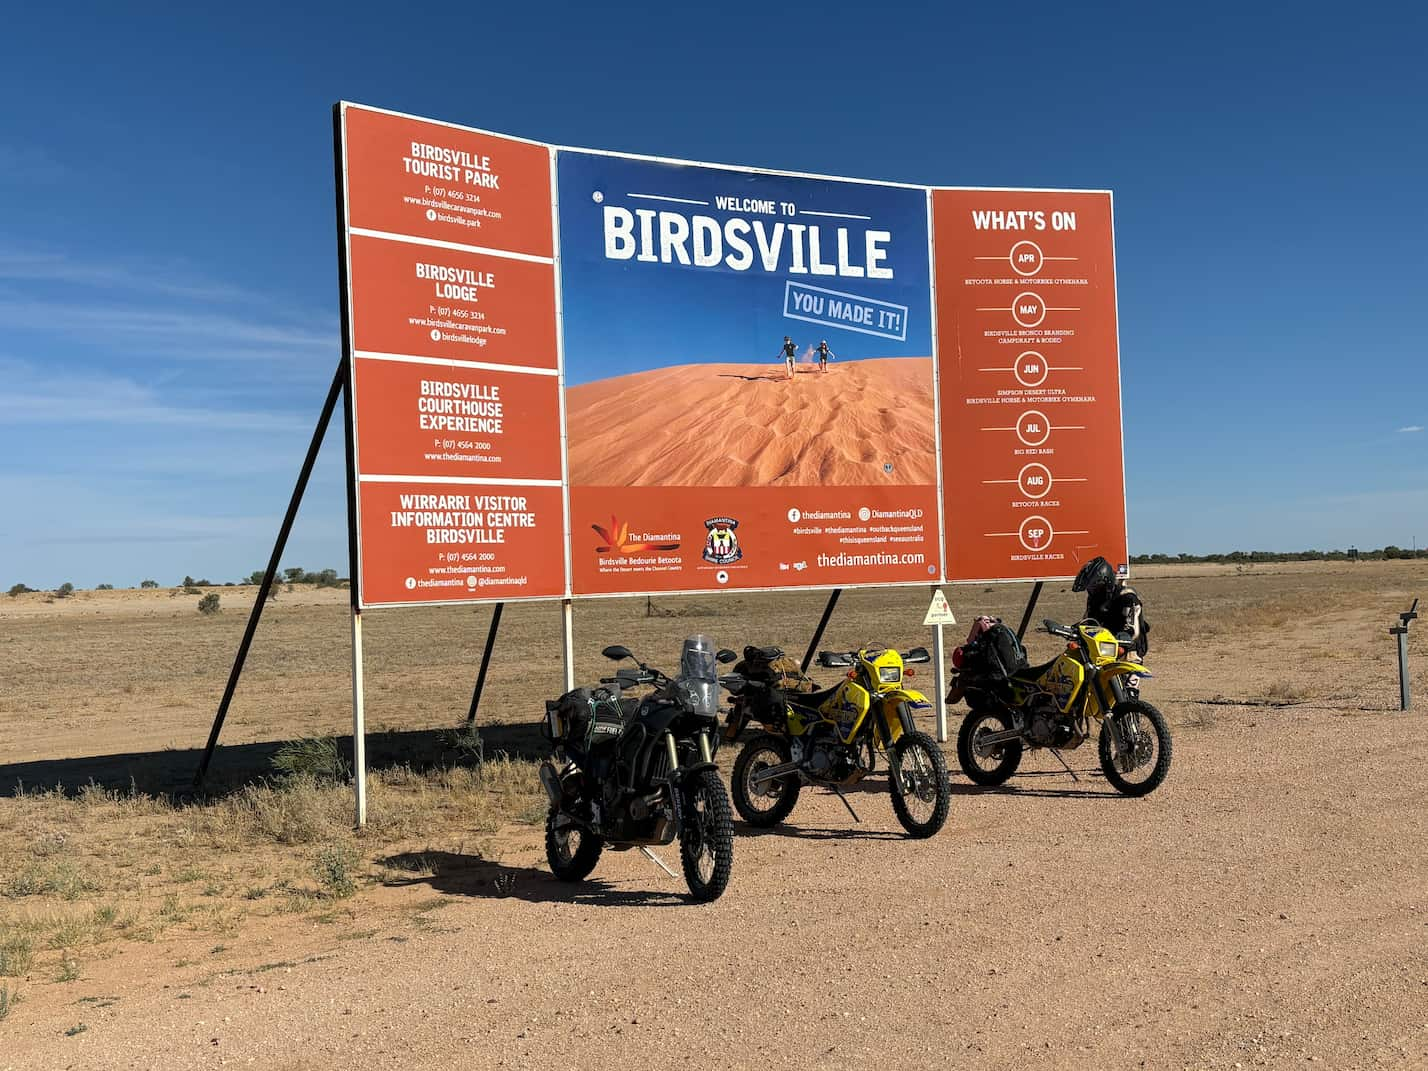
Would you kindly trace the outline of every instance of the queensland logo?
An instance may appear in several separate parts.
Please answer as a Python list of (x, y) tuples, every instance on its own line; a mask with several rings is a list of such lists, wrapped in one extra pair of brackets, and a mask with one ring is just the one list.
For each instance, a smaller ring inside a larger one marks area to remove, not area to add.
[(738, 561), (743, 557), (735, 531), (739, 523), (736, 519), (728, 517), (716, 517), (706, 520), (705, 524), (708, 534), (702, 556), (706, 561), (719, 565), (727, 565)]

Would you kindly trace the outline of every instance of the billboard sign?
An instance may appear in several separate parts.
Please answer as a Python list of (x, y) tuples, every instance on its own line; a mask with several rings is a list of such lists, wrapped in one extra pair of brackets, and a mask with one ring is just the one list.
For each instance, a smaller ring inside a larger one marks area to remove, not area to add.
[(362, 108), (340, 107), (339, 131), (344, 195), (345, 313), (351, 372), (358, 560), (355, 579), (361, 606), (563, 596), (568, 588), (564, 573), (565, 523), (550, 149), (533, 143)]
[[(789, 176), (563, 151), (558, 157), (559, 222), (574, 591), (583, 594), (930, 581), (940, 574), (927, 208), (922, 189)], [(629, 528), (628, 552), (601, 533)]]
[[(945, 190), (567, 149), (343, 103), (336, 110), (345, 342), (350, 360), (357, 604), (368, 606), (678, 592), (810, 588), (1065, 576), (1094, 553), (1125, 563), (1124, 509), (1109, 195)], [(1053, 363), (1034, 384), (1028, 354), (1045, 354)]]
[(950, 581), (1025, 579), (1074, 576), (1082, 562), (1101, 555), (1117, 566), (1127, 563), (1126, 527), (1111, 199), (1107, 192), (938, 190), (932, 192), (939, 338), (957, 342), (941, 347), (939, 369), (944, 520)]

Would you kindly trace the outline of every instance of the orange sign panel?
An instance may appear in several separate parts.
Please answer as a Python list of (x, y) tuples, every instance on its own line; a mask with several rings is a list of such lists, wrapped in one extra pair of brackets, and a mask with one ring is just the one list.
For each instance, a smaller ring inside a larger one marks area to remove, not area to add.
[(550, 150), (547, 146), (351, 106), (345, 109), (349, 226), (545, 257), (552, 257)]
[(353, 235), (350, 240), (353, 346), (356, 350), (554, 369), (556, 365), (554, 270), (550, 265), (499, 256), (457, 251), (428, 245)]
[(823, 588), (861, 584), (930, 583), (940, 574), (935, 484), (885, 487), (661, 487), (656, 494), (644, 487), (571, 487), (572, 574), (575, 591), (584, 594), (735, 590), (753, 588)]
[(1127, 562), (1111, 199), (1108, 193), (936, 190), (933, 194), (944, 522), (949, 581), (1064, 577), (1074, 575), (1082, 562), (1101, 554), (1117, 566)]
[(362, 481), (359, 522), (362, 596), (364, 606), (559, 597), (565, 591), (563, 506), (561, 486), (498, 486), (465, 484)]
[(483, 478), (560, 480), (562, 468), (559, 436), (560, 402), (557, 376), (485, 369), (457, 363), (416, 363), (358, 356), (354, 362), (359, 471), (388, 474), (418, 474)]

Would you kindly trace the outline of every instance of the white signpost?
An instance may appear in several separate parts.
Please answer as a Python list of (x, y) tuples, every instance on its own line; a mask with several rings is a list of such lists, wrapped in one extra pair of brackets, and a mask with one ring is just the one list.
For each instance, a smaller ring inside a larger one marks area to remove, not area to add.
[(943, 625), (956, 624), (956, 620), (944, 593), (940, 588), (934, 587), (931, 602), (922, 624), (931, 627), (933, 640), (933, 669), (936, 694), (934, 701), (937, 714), (937, 737), (940, 743), (948, 740), (946, 702), (947, 685), (944, 648)]

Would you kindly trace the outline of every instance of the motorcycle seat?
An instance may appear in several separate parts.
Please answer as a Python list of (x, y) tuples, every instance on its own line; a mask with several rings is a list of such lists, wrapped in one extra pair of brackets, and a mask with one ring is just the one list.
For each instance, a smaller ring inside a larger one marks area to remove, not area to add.
[(818, 708), (835, 694), (839, 686), (834, 687), (811, 693), (798, 693), (796, 699), (791, 696), (787, 699), (791, 705), (807, 710), (817, 712)]
[(1034, 684), (1058, 659), (1060, 654), (1040, 665), (1024, 667), (1015, 671), (1012, 676), (1018, 680)]

